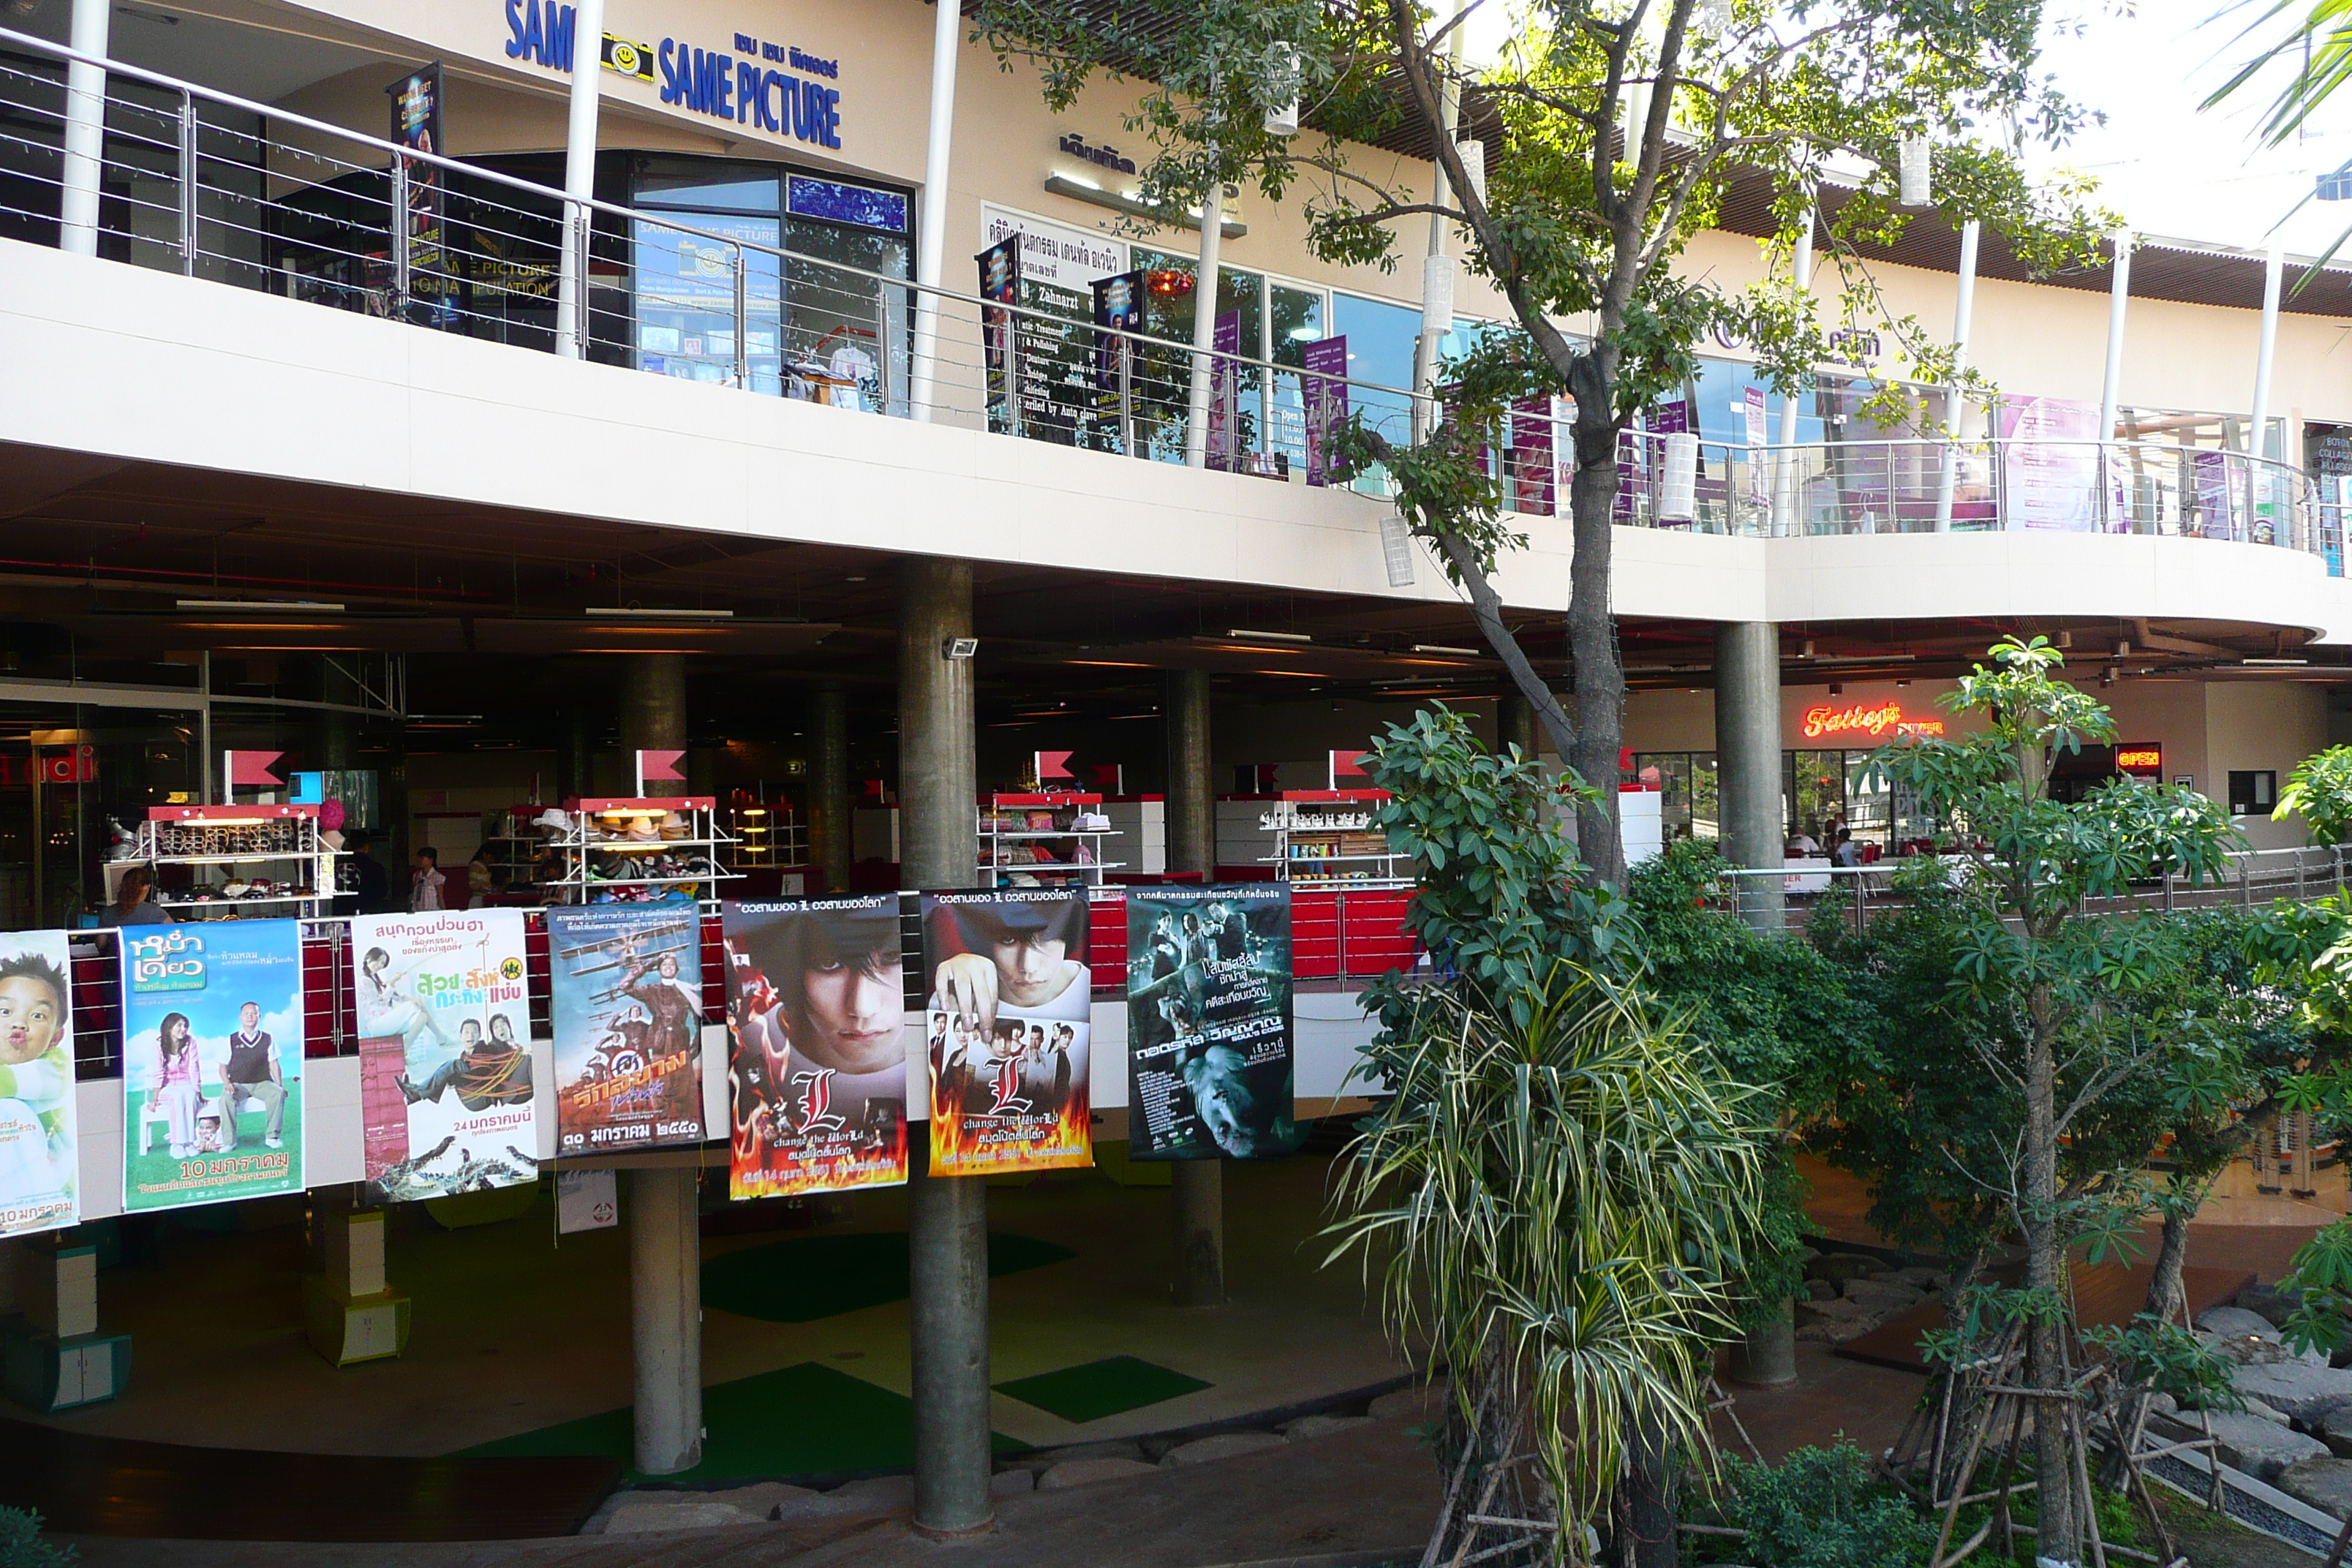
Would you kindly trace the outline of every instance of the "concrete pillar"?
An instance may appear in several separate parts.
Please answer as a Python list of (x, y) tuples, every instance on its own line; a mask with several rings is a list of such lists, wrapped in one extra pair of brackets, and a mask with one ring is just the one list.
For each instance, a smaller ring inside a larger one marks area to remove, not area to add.
[(1517, 689), (1507, 689), (1498, 697), (1497, 705), (1496, 751), (1503, 755), (1512, 744), (1517, 744), (1524, 759), (1532, 761), (1537, 757), (1538, 734), (1535, 708)]
[[(1206, 671), (1188, 670), (1169, 673), (1164, 710), (1168, 752), (1165, 798), (1168, 870), (1198, 873), (1206, 880), (1215, 877), (1215, 819), (1210, 678)], [(1179, 1305), (1214, 1306), (1224, 1300), (1222, 1160), (1178, 1161), (1171, 1169), (1171, 1203), (1177, 1261), (1172, 1290)]]
[(635, 1468), (648, 1475), (671, 1474), (693, 1468), (701, 1458), (703, 1436), (698, 1236), (696, 1171), (687, 1165), (630, 1170), (628, 1217), (635, 1370)]
[[(1719, 819), (1724, 856), (1737, 868), (1772, 869), (1783, 865), (1784, 823), (1782, 818), (1779, 627), (1772, 623), (1731, 623), (1718, 626), (1716, 636), (1716, 722)], [(1786, 1303), (1778, 1315), (1733, 1346), (1730, 1374), (1740, 1383), (1769, 1386), (1795, 1382), (1793, 1323)], [(1742, 879), (1740, 912), (1759, 931), (1779, 931), (1784, 921), (1783, 891), (1777, 877)]]
[[(931, 1176), (920, 1153), (928, 1141), (917, 1138), (917, 1165), (909, 1182), (911, 1369), (915, 1427), (915, 1529), (934, 1538), (975, 1534), (992, 1528), (986, 1186), (981, 1178)], [(967, 563), (913, 557), (900, 570), (899, 785), (902, 885), (912, 888), (966, 888), (978, 881), (973, 661), (948, 657), (950, 641), (972, 633), (972, 572)]]
[(1219, 1306), (1225, 1300), (1223, 1268), (1224, 1232), (1222, 1183), (1223, 1162), (1221, 1158), (1178, 1161), (1171, 1165), (1171, 1195), (1178, 1255), (1173, 1291), (1177, 1305), (1192, 1307)]
[(686, 673), (683, 653), (649, 653), (625, 656), (622, 698), (622, 739), (624, 753), (652, 748), (684, 748), (687, 744)]
[[(347, 770), (355, 768), (360, 716), (354, 712), (329, 710), (320, 713), (319, 768), (332, 770)], [(321, 701), (356, 707), (362, 703), (361, 686), (342, 659), (351, 656), (322, 655)]]
[(604, 0), (574, 0), (574, 64), (570, 89), (567, 124), (564, 213), (568, 234), (560, 247), (555, 352), (562, 358), (586, 358), (593, 327), (583, 332), (582, 299), (591, 283), (581, 265), (588, 258), (580, 240), (593, 229), (592, 210), (583, 204), (593, 197), (601, 87), (600, 58), (604, 33)]
[[(630, 1237), (635, 1373), (635, 1468), (646, 1474), (671, 1474), (699, 1463), (702, 1438), (699, 1244), (695, 1170), (678, 1165), (630, 1172)], [(625, 749), (682, 747), (686, 744), (685, 662), (682, 654), (627, 655), (623, 673), (622, 735)]]
[[(1717, 627), (1715, 707), (1721, 850), (1733, 867), (1755, 869), (1778, 868), (1783, 862), (1784, 827), (1781, 803), (1780, 702), (1778, 626), (1771, 623), (1726, 623)], [(1780, 930), (1783, 907), (1779, 881), (1769, 878), (1743, 879), (1741, 908), (1750, 923), (1762, 930)]]
[(1164, 709), (1167, 756), (1165, 803), (1166, 868), (1171, 872), (1196, 872), (1207, 879), (1215, 874), (1215, 810), (1212, 755), (1210, 676), (1203, 670), (1179, 670), (1167, 675)]
[(565, 710), (558, 760), (558, 795), (565, 799), (593, 795), (593, 752), (595, 728), (593, 716), (575, 695), (572, 705)]
[(809, 859), (818, 869), (818, 882), (825, 890), (846, 890), (853, 861), (853, 808), (847, 732), (846, 694), (841, 684), (827, 682), (814, 690), (809, 724), (814, 742), (811, 767)]

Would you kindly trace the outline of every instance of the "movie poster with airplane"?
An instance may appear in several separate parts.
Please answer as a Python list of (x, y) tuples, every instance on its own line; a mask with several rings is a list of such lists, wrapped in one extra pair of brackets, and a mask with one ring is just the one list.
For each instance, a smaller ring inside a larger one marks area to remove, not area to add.
[(699, 907), (689, 901), (551, 908), (547, 914), (551, 964), (551, 1018), (557, 1090), (558, 1157), (698, 1143), (706, 1138), (701, 1079), (702, 975)]

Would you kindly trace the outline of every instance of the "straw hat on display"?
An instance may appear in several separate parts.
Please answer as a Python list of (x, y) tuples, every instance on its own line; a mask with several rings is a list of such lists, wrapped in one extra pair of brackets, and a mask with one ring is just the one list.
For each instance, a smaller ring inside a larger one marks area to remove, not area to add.
[(658, 831), (659, 837), (666, 840), (682, 840), (687, 838), (692, 830), (690, 825), (683, 814), (675, 811), (667, 812), (660, 824)]
[(533, 825), (552, 833), (569, 832), (572, 825), (569, 814), (558, 807), (549, 807), (539, 815), (533, 821)]

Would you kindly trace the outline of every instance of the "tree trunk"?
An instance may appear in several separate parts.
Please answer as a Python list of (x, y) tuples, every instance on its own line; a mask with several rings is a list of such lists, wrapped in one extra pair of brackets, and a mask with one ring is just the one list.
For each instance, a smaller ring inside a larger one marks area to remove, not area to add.
[(1678, 1558), (1675, 1500), (1675, 1468), (1672, 1455), (1654, 1424), (1629, 1435), (1628, 1471), (1618, 1486), (1613, 1513), (1616, 1537), (1612, 1556), (1620, 1568), (1676, 1568)]
[(2167, 1208), (2159, 1247), (2142, 1312), (2160, 1323), (2169, 1320), (2179, 1305), (2182, 1276), (2185, 1261), (2189, 1205), (2175, 1204)]
[(1578, 707), (1576, 744), (1570, 763), (1601, 798), (1579, 810), (1579, 856), (1602, 881), (1622, 885), (1626, 870), (1616, 808), (1625, 687), (1611, 602), (1614, 503), (1619, 486), (1616, 425), (1605, 416), (1590, 426), (1580, 414), (1576, 426), (1579, 466), (1570, 484), (1573, 548), (1567, 626)]
[[(2063, 1239), (2057, 1220), (2057, 1156), (2053, 1004), (2047, 984), (2031, 988), (2028, 1004), (2032, 1023), (2025, 1082), (2028, 1124), (2024, 1152), (2024, 1227), (2028, 1251), (2027, 1288), (2053, 1300), (2063, 1300), (2066, 1287)], [(2037, 1494), (2036, 1554), (2059, 1565), (2076, 1563), (2079, 1551), (2071, 1432), (2065, 1405), (2058, 1399), (2043, 1398), (2033, 1401)], [(2065, 1383), (2064, 1327), (2063, 1317), (2034, 1320), (2028, 1329), (2028, 1384), (2038, 1391), (2058, 1391)]]

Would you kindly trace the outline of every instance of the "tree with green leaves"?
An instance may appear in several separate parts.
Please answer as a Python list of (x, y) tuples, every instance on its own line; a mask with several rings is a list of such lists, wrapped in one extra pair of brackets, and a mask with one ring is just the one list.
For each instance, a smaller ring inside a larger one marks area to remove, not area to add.
[[(1271, 202), (1303, 198), (1312, 247), (1327, 260), (1393, 268), (1403, 219), (1432, 219), (1509, 304), (1510, 322), (1443, 372), (1453, 392), (1443, 417), (1420, 419), (1419, 457), (1387, 440), (1365, 445), (1394, 477), (1401, 515), (1435, 547), (1559, 755), (1601, 792), (1580, 802), (1579, 853), (1612, 883), (1624, 871), (1613, 800), (1625, 690), (1610, 598), (1622, 433), (1644, 407), (1691, 375), (1699, 345), (1717, 333), (1750, 343), (1784, 396), (1806, 386), (1840, 328), (1884, 326), (1915, 380), (1951, 382), (1951, 352), (1885, 306), (1853, 252), (1857, 242), (1891, 240), (1914, 216), (1896, 203), (1898, 149), (1910, 141), (1933, 145), (1932, 197), (1942, 221), (1979, 220), (2036, 270), (2081, 264), (2111, 218), (2085, 208), (2078, 184), (2032, 184), (2019, 163), (2026, 141), (2063, 141), (2082, 112), (2033, 73), (2041, 0), (1921, 6), (1907, 0), (1828, 0), (1793, 12), (1751, 0), (1536, 0), (1517, 8), (1497, 59), (1466, 62), (1460, 45), (1473, 16), (1505, 0), (1454, 0), (1443, 13), (1418, 0), (982, 0), (978, 22), (1003, 59), (1034, 63), (1052, 107), (1066, 110), (1100, 73), (1133, 80), (1139, 94), (1128, 123), (1152, 145), (1138, 174), (1141, 200), (1166, 212), (1191, 211), (1228, 182), (1253, 186)], [(1525, 542), (1502, 521), (1500, 490), (1482, 453), (1510, 400), (1546, 394), (1573, 399), (1572, 558), (1568, 623), (1574, 719), (1517, 647), (1493, 583), (1499, 556)], [(1843, 176), (1860, 183), (1821, 229), (1839, 286), (1828, 321), (1781, 276), (1727, 292), (1686, 263), (1685, 251), (1738, 178), (1769, 186), (1781, 258), (1815, 229), (1819, 191)], [(1381, 153), (1373, 145), (1430, 147), (1436, 171)], [(1307, 131), (1289, 136), (1268, 111), (1294, 102)], [(1887, 423), (1918, 405), (1890, 389)], [(1465, 123), (1484, 158), (1456, 139)]]
[(2014, 1097), (2021, 1114), (2000, 1171), (1974, 1173), (2001, 1194), (2026, 1251), (2026, 1287), (2010, 1314), (2026, 1323), (2027, 1378), (2034, 1389), (2038, 1554), (2060, 1563), (2079, 1562), (2084, 1500), (2075, 1494), (2074, 1426), (2060, 1415), (2071, 1315), (2067, 1250), (2082, 1236), (2137, 1225), (2137, 1194), (2089, 1172), (2067, 1180), (2065, 1146), (2118, 1087), (2152, 1069), (2168, 1033), (2157, 1015), (2123, 1002), (2163, 973), (2164, 916), (2085, 914), (2086, 900), (2120, 898), (2168, 873), (2195, 884), (2218, 874), (2237, 837), (2222, 807), (2195, 791), (2121, 776), (2072, 805), (2053, 798), (2047, 785), (2056, 754), (2113, 739), (2114, 721), (2097, 700), (2058, 677), (2063, 657), (2039, 638), (2004, 640), (1941, 701), (1949, 711), (1980, 717), (1983, 730), (1958, 737), (1915, 737), (1874, 753), (1873, 770), (1990, 847), (1960, 877), (1951, 959), (1956, 1000), (1968, 1007), (1980, 1062)]
[(2286, 784), (2281, 789), (2273, 820), (2284, 821), (2294, 816), (2305, 820), (2312, 845), (2330, 848), (2352, 840), (2352, 746), (2333, 746), (2303, 760), (2291, 772)]
[[(1453, 1373), (1455, 1402), (1440, 1450), (1450, 1490), (1432, 1550), (1498, 1538), (1470, 1516), (1538, 1521), (1532, 1556), (1589, 1563), (1588, 1524), (1613, 1563), (1672, 1563), (1675, 1480), (1687, 1464), (1709, 1462), (1706, 1392), (1716, 1347), (1734, 1336), (1766, 1237), (1772, 1104), (1686, 1031), (1692, 1010), (1657, 999), (1646, 985), (1629, 908), (1570, 850), (1559, 820), (1578, 788), (1546, 777), (1517, 748), (1489, 753), (1460, 714), (1441, 708), (1388, 730), (1364, 764), (1389, 795), (1379, 819), (1394, 847), (1419, 858), (1425, 870), (1408, 918), (1430, 968), (1411, 986), (1390, 975), (1361, 998), (1381, 1023), (1360, 1072), (1389, 1091), (1345, 1156), (1331, 1234), (1334, 1258), (1357, 1251), (1380, 1281), (1382, 1315), (1394, 1336)], [(1533, 1469), (1497, 1468), (1525, 1455)]]

